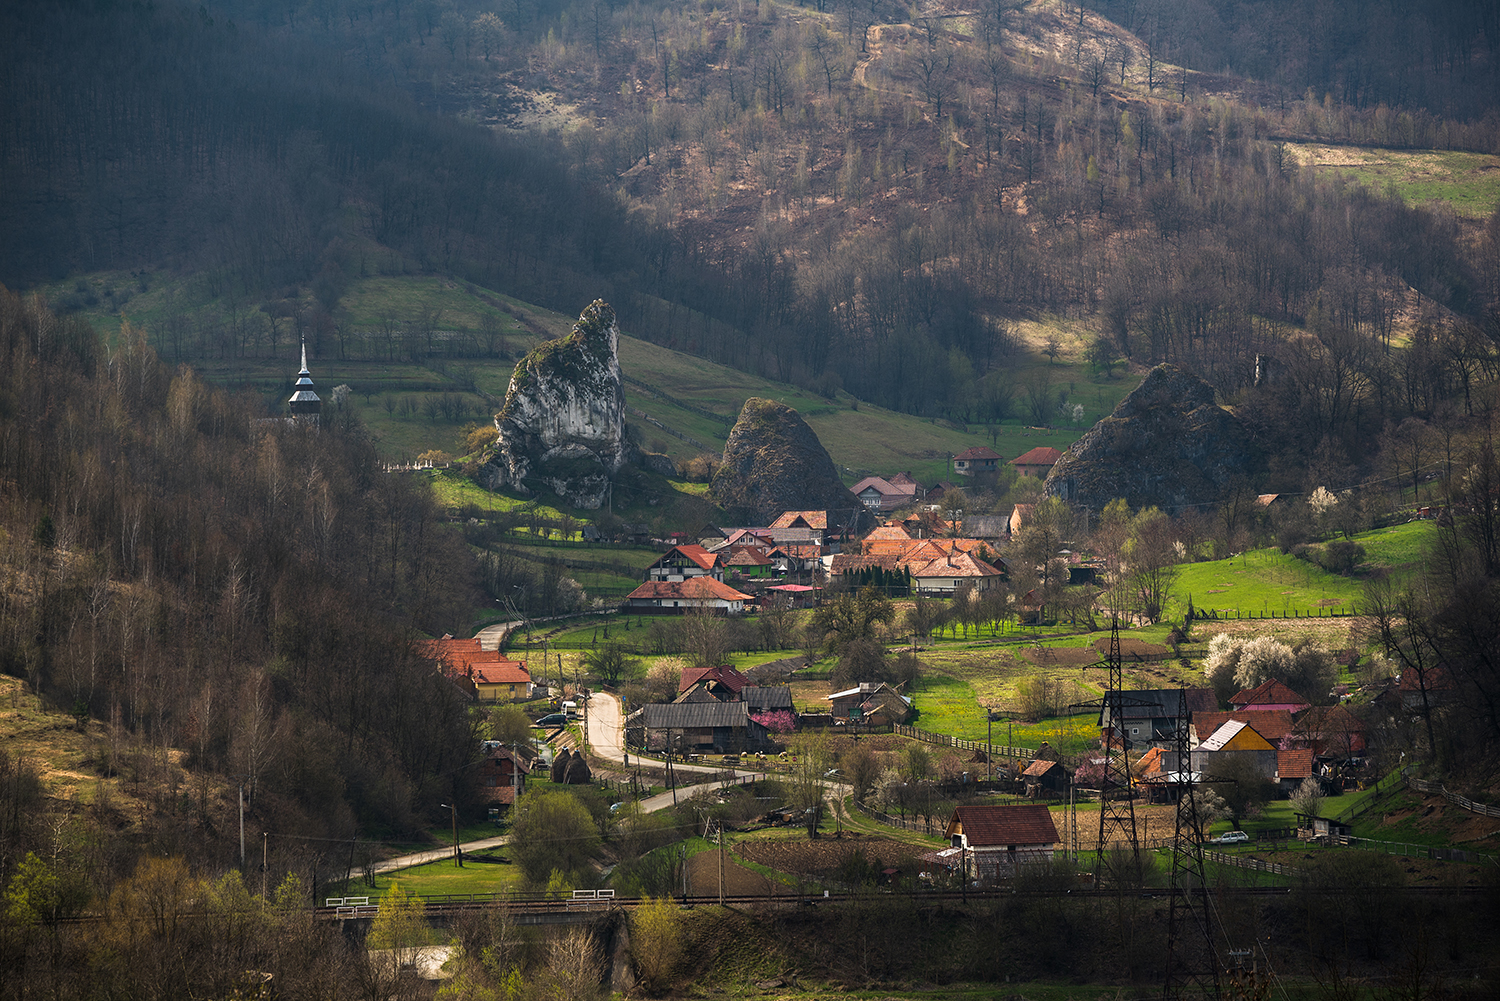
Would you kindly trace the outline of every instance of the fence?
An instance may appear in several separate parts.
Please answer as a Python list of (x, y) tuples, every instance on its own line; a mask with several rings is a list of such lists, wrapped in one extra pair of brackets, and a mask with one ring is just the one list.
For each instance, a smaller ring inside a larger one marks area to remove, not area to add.
[(714, 451), (714, 447), (703, 442), (696, 438), (671, 428), (643, 411), (627, 405), (626, 411), (639, 417), (646, 421), (654, 427), (678, 439), (709, 451)]
[(1467, 811), (1489, 817), (1500, 818), (1500, 808), (1480, 803), (1449, 791), (1442, 784), (1412, 777), (1407, 777), (1408, 787), (1420, 792), (1431, 794), (1435, 793), (1440, 794), (1449, 802)]
[(1253, 610), (1246, 612), (1236, 608), (1224, 608), (1214, 609), (1195, 606), (1195, 617), (1212, 621), (1233, 619), (1260, 620), (1348, 617), (1354, 617), (1360, 614), (1354, 606), (1345, 609), (1334, 607), (1306, 609), (1285, 609), (1279, 614), (1274, 610), (1257, 612)]
[(1355, 817), (1359, 816), (1373, 808), (1376, 804), (1388, 790), (1406, 780), (1408, 766), (1403, 766), (1377, 781), (1372, 795), (1331, 819), (1338, 823), (1347, 823)]
[(983, 742), (934, 733), (909, 725), (896, 724), (893, 728), (893, 733), (928, 743), (970, 750), (984, 750), (992, 759), (997, 756), (1008, 758), (1033, 758), (1036, 749), (1009, 746), (993, 745)]
[(1334, 840), (1338, 845), (1408, 857), (1491, 865), (1500, 865), (1500, 857), (1467, 850), (1353, 837), (1340, 837)]
[(1223, 865), (1286, 876), (1300, 876), (1300, 870), (1283, 864), (1267, 862), (1263, 860), (1247, 856), (1242, 856), (1213, 851), (1204, 851), (1205, 859)]
[(863, 802), (854, 801), (854, 807), (860, 812), (885, 825), (932, 836), (942, 836), (946, 829), (946, 823), (934, 825), (930, 819), (925, 821), (909, 820), (892, 816), (867, 806)]

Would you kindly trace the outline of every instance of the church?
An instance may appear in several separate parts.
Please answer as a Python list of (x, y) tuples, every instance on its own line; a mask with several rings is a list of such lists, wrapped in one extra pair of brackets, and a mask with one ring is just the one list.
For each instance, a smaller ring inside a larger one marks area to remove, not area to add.
[(316, 426), (320, 425), (322, 403), (314, 388), (307, 362), (306, 344), (304, 339), (301, 346), (301, 367), (294, 392), (288, 401), (290, 419), (296, 422), (306, 422)]

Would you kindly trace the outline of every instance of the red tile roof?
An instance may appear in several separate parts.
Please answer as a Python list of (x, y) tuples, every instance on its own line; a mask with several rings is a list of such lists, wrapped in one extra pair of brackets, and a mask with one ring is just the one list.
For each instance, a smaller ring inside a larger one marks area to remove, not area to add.
[(713, 598), (730, 601), (743, 601), (752, 600), (752, 596), (743, 593), (709, 576), (695, 576), (682, 581), (647, 581), (631, 592), (626, 598), (649, 598), (704, 599)]
[(683, 668), (680, 675), (679, 691), (684, 692), (700, 681), (715, 681), (723, 684), (737, 695), (749, 682), (748, 678), (731, 665), (722, 665), (704, 668)]
[(1061, 457), (1062, 453), (1058, 449), (1048, 446), (1038, 446), (1010, 461), (1014, 465), (1055, 465)]
[(973, 446), (955, 455), (953, 459), (966, 461), (1003, 458), (998, 453), (985, 446)]
[(755, 547), (747, 546), (732, 546), (730, 550), (730, 554), (723, 564), (727, 567), (746, 566), (766, 566), (771, 564), (771, 559), (762, 551)]
[(800, 519), (807, 527), (820, 530), (827, 530), (827, 510), (813, 510), (811, 511), (785, 511), (768, 526), (777, 529), (794, 527), (795, 523)]
[(673, 552), (680, 553), (705, 570), (710, 570), (715, 566), (716, 556), (697, 543), (675, 546), (656, 563), (660, 563), (671, 556)]
[(1058, 843), (1059, 837), (1048, 807), (1040, 805), (973, 806), (958, 806), (948, 824), (948, 838), (961, 829), (971, 847), (1048, 845)]
[(1231, 705), (1237, 707), (1249, 705), (1282, 704), (1308, 706), (1312, 703), (1276, 679), (1270, 679), (1259, 686), (1239, 693), (1230, 699)]
[(1277, 750), (1277, 773), (1279, 779), (1305, 779), (1313, 774), (1314, 753), (1310, 748), (1301, 750)]
[(1286, 710), (1238, 710), (1229, 712), (1193, 712), (1192, 725), (1200, 742), (1206, 740), (1226, 722), (1233, 721), (1242, 722), (1250, 726), (1265, 739), (1274, 744), (1293, 730), (1294, 724), (1291, 713)]
[(529, 684), (532, 680), (525, 665), (516, 661), (503, 660), (495, 663), (480, 663), (471, 665), (473, 680), (478, 684)]

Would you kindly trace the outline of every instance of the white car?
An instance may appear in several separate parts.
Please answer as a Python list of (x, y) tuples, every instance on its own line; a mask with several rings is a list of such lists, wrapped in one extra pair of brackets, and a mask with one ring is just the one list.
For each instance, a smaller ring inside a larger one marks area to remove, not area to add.
[(1249, 835), (1243, 831), (1230, 831), (1210, 840), (1214, 843), (1219, 844), (1228, 844), (1245, 843), (1250, 841)]

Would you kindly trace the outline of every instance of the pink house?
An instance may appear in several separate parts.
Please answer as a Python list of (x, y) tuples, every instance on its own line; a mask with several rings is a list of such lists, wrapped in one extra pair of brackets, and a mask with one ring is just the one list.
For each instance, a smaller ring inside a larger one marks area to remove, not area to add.
[(1311, 703), (1277, 679), (1271, 679), (1252, 689), (1241, 692), (1230, 699), (1231, 706), (1237, 711), (1245, 711), (1286, 710), (1294, 715), (1310, 707)]

